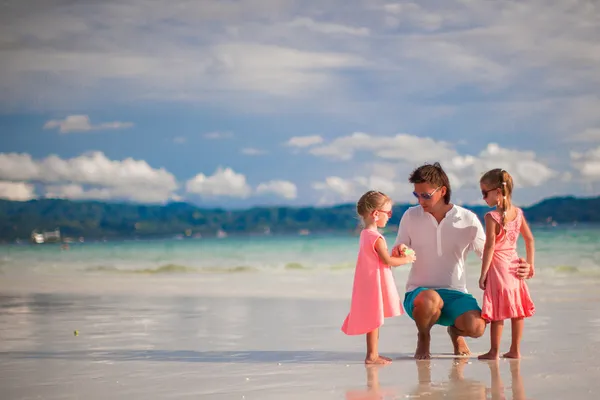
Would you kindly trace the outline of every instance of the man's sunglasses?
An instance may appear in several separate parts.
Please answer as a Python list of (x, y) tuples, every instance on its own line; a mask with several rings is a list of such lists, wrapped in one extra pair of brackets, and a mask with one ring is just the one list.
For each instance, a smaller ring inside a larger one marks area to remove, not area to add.
[(436, 192), (443, 186), (441, 186), (437, 188), (430, 193), (421, 193), (413, 192), (413, 194), (417, 199), (420, 198), (424, 199), (425, 200), (430, 200), (435, 192)]

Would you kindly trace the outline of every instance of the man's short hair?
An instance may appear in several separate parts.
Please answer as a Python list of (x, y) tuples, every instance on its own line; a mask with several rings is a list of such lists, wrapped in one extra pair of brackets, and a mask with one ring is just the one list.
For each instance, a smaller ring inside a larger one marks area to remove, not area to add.
[(409, 176), (409, 182), (413, 184), (426, 183), (436, 187), (446, 186), (446, 193), (444, 196), (444, 200), (446, 204), (450, 204), (451, 194), (451, 188), (448, 176), (438, 162), (433, 163), (435, 164), (425, 164), (415, 169)]

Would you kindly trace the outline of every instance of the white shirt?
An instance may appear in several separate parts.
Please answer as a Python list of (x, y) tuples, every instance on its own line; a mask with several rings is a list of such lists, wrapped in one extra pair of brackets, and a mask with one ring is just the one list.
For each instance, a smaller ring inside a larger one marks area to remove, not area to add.
[(464, 208), (453, 205), (439, 225), (435, 218), (429, 213), (424, 211), (421, 206), (415, 206), (408, 209), (401, 218), (397, 236), (394, 246), (402, 243), (413, 249), (417, 258), (411, 268), (406, 286), (406, 293), (419, 287), (452, 289), (467, 293), (465, 274), (465, 261), (468, 251), (474, 251), (481, 259), (485, 242), (485, 232), (480, 221), (474, 213)]

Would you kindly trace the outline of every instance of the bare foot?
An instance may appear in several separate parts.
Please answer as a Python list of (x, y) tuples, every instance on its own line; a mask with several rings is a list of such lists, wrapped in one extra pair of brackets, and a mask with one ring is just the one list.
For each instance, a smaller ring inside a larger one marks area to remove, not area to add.
[(497, 360), (498, 358), (498, 353), (499, 352), (490, 350), (488, 353), (483, 354), (479, 356), (478, 357), (479, 360)]
[(414, 358), (418, 360), (427, 360), (431, 358), (430, 347), (430, 334), (423, 334), (419, 333), (418, 338), (417, 347), (415, 353)]
[(503, 358), (517, 359), (521, 358), (520, 352), (518, 351), (510, 351), (502, 355)]
[(390, 364), (392, 363), (391, 359), (386, 357), (381, 356), (377, 356), (375, 357), (367, 357), (365, 360), (365, 364), (372, 365), (385, 365)]
[(447, 329), (448, 334), (450, 335), (451, 339), (454, 349), (454, 355), (467, 356), (471, 354), (470, 350), (463, 337), (459, 336), (456, 332), (456, 328), (450, 325)]

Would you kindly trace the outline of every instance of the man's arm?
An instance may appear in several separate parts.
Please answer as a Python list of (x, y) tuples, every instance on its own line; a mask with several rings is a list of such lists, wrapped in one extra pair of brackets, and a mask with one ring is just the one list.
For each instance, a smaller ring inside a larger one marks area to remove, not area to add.
[(480, 221), (477, 216), (473, 213), (473, 226), (475, 229), (475, 234), (473, 239), (469, 247), (469, 249), (475, 252), (479, 258), (483, 258), (484, 249), (485, 245), (486, 237), (485, 231)]
[(411, 244), (408, 227), (409, 223), (409, 215), (408, 210), (402, 216), (399, 224), (397, 236), (393, 246), (392, 247), (392, 256), (398, 256), (398, 251), (395, 255), (394, 249), (401, 244), (406, 246), (411, 247)]

